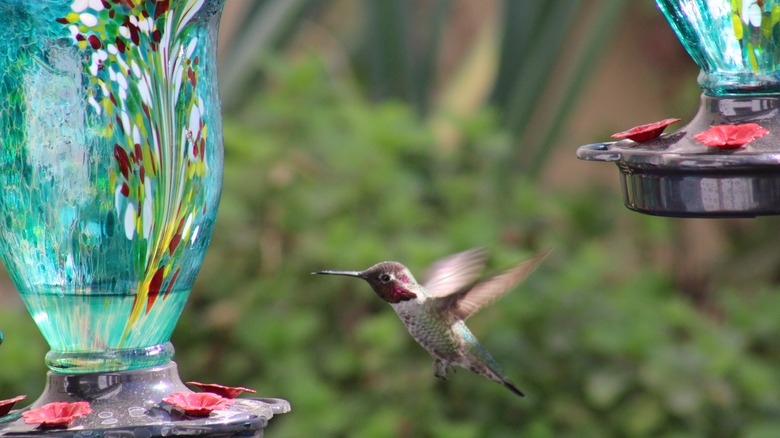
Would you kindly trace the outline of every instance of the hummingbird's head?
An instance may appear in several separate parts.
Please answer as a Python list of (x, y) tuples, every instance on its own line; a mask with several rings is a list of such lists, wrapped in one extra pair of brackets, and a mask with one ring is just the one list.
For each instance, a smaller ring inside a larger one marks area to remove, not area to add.
[(394, 304), (404, 301), (414, 299), (418, 296), (413, 291), (417, 285), (416, 281), (408, 269), (400, 263), (396, 262), (381, 262), (363, 271), (323, 271), (315, 272), (315, 274), (336, 275), (342, 275), (362, 278), (368, 282), (378, 296), (389, 303)]

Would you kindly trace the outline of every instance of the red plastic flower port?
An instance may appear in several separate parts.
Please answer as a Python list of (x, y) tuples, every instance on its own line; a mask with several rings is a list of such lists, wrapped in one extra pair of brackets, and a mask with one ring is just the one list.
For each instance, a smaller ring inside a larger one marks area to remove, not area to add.
[(27, 395), (20, 395), (10, 399), (4, 400), (0, 400), (0, 416), (4, 416), (8, 414), (17, 402), (25, 399)]
[(30, 410), (22, 413), (25, 424), (39, 424), (43, 426), (64, 426), (70, 424), (74, 419), (91, 413), (92, 411), (89, 402), (84, 401), (75, 403), (57, 402), (47, 404), (37, 409)]
[(744, 146), (754, 140), (769, 134), (769, 130), (765, 129), (756, 123), (748, 123), (736, 125), (719, 125), (711, 126), (709, 129), (694, 136), (695, 139), (707, 146), (716, 147), (723, 149), (735, 149)]
[(243, 387), (233, 387), (216, 384), (210, 384), (192, 381), (186, 383), (198, 387), (203, 391), (221, 396), (229, 399), (233, 399), (243, 392), (255, 393), (255, 390)]
[(225, 409), (232, 405), (234, 401), (209, 392), (194, 393), (188, 392), (177, 392), (171, 394), (163, 399), (162, 401), (182, 410), (188, 415), (199, 416), (208, 416), (212, 411)]
[(622, 139), (627, 138), (638, 143), (646, 142), (654, 139), (660, 136), (667, 126), (678, 122), (681, 120), (677, 118), (669, 118), (654, 123), (637, 126), (625, 131), (613, 134), (611, 137), (617, 139)]

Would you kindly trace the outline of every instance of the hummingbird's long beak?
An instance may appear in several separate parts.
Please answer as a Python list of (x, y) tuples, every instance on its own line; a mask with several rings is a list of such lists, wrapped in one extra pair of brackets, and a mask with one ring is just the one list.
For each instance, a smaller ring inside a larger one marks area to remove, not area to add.
[(350, 276), (354, 277), (363, 278), (362, 271), (340, 271), (326, 270), (321, 271), (313, 272), (311, 274), (324, 275), (333, 275)]

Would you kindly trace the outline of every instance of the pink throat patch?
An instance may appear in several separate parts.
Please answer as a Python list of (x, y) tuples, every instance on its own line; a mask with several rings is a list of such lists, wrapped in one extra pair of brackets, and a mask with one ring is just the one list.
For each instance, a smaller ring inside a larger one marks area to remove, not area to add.
[(399, 302), (413, 299), (417, 297), (416, 293), (411, 292), (403, 287), (398, 285), (394, 285), (392, 294), (390, 298), (390, 303), (397, 303)]

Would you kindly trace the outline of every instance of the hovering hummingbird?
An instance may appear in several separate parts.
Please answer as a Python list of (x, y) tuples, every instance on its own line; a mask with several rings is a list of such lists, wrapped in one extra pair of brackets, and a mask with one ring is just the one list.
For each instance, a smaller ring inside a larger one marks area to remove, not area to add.
[(542, 253), (500, 274), (482, 281), (476, 281), (485, 264), (484, 250), (476, 248), (455, 254), (434, 263), (428, 270), (424, 284), (419, 284), (409, 270), (401, 263), (389, 261), (379, 263), (363, 271), (319, 271), (312, 274), (353, 276), (364, 279), (370, 284), (376, 294), (391, 305), (414, 339), (434, 357), (433, 367), (434, 375), (445, 380), (448, 371), (454, 371), (452, 365), (458, 365), (500, 383), (519, 396), (525, 396), (509, 379), (486, 349), (469, 330), (464, 321), (485, 305), (500, 297), (519, 283), (535, 269), (549, 252)]

